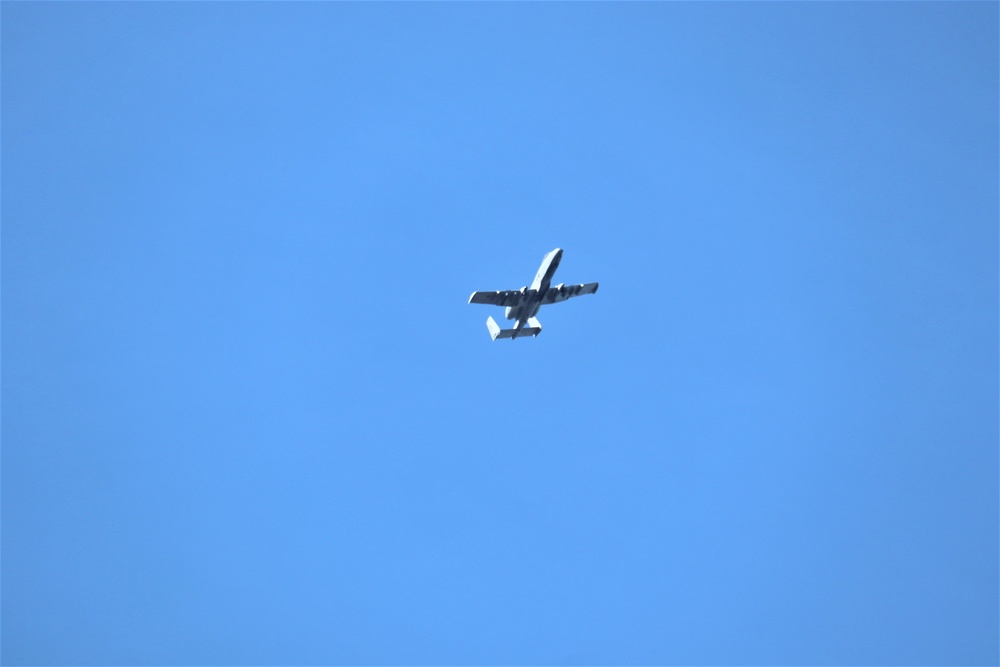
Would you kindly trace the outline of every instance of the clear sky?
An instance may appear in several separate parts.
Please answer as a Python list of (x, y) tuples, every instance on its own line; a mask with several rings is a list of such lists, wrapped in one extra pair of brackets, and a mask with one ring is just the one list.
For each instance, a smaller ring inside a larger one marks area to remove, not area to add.
[[(2, 3), (2, 663), (7, 664), (997, 664), (998, 656), (998, 284), (998, 3), (648, 4)], [(566, 249), (555, 282), (601, 282), (599, 293), (542, 309), (539, 338), (491, 343), (484, 320), (501, 309), (467, 304), (471, 291), (521, 288), (553, 247)]]

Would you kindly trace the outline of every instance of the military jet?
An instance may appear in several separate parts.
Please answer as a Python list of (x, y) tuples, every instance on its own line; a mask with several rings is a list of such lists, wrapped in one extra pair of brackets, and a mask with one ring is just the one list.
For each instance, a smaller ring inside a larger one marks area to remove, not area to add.
[(514, 320), (515, 324), (513, 329), (501, 329), (491, 316), (487, 321), (487, 326), (494, 342), (498, 338), (508, 338), (513, 339), (525, 336), (537, 336), (542, 330), (541, 323), (535, 318), (541, 306), (557, 303), (576, 296), (595, 293), (598, 288), (598, 282), (583, 284), (550, 286), (553, 275), (558, 267), (563, 253), (562, 249), (557, 248), (545, 255), (538, 271), (530, 287), (525, 286), (518, 290), (496, 291), (476, 291), (471, 296), (468, 303), (485, 304), (506, 307), (505, 316), (508, 320)]

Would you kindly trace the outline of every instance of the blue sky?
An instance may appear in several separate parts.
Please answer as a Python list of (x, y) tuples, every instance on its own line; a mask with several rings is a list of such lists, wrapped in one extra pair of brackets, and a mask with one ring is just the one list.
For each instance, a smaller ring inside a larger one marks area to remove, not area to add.
[[(998, 596), (998, 3), (648, 4), (2, 3), (2, 663), (19, 664), (997, 664)], [(555, 282), (601, 282), (599, 294), (542, 309), (540, 338), (491, 343), (484, 321), (500, 309), (466, 304), (471, 291), (518, 288), (530, 281), (543, 255), (556, 246), (566, 250)]]

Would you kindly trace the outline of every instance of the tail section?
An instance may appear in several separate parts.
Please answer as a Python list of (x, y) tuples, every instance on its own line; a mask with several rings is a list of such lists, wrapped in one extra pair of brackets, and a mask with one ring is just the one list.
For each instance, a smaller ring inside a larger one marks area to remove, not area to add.
[(487, 326), (491, 336), (494, 341), (500, 338), (516, 338), (537, 336), (541, 332), (542, 328), (540, 322), (535, 318), (529, 318), (526, 326), (520, 329), (501, 329), (491, 316), (487, 321)]

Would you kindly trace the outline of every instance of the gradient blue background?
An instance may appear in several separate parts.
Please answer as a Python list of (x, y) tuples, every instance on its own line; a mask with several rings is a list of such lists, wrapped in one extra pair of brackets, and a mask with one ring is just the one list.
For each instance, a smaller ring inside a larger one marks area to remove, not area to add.
[[(788, 4), (28, 4), (2, 3), (2, 657), (4, 664), (755, 664), (997, 664), (998, 649), (998, 3)], [(566, 248), (556, 282), (601, 281), (600, 293), (542, 310), (539, 339), (491, 343), (484, 322), (500, 309), (466, 305), (471, 291), (518, 288), (531, 280), (544, 252)]]

